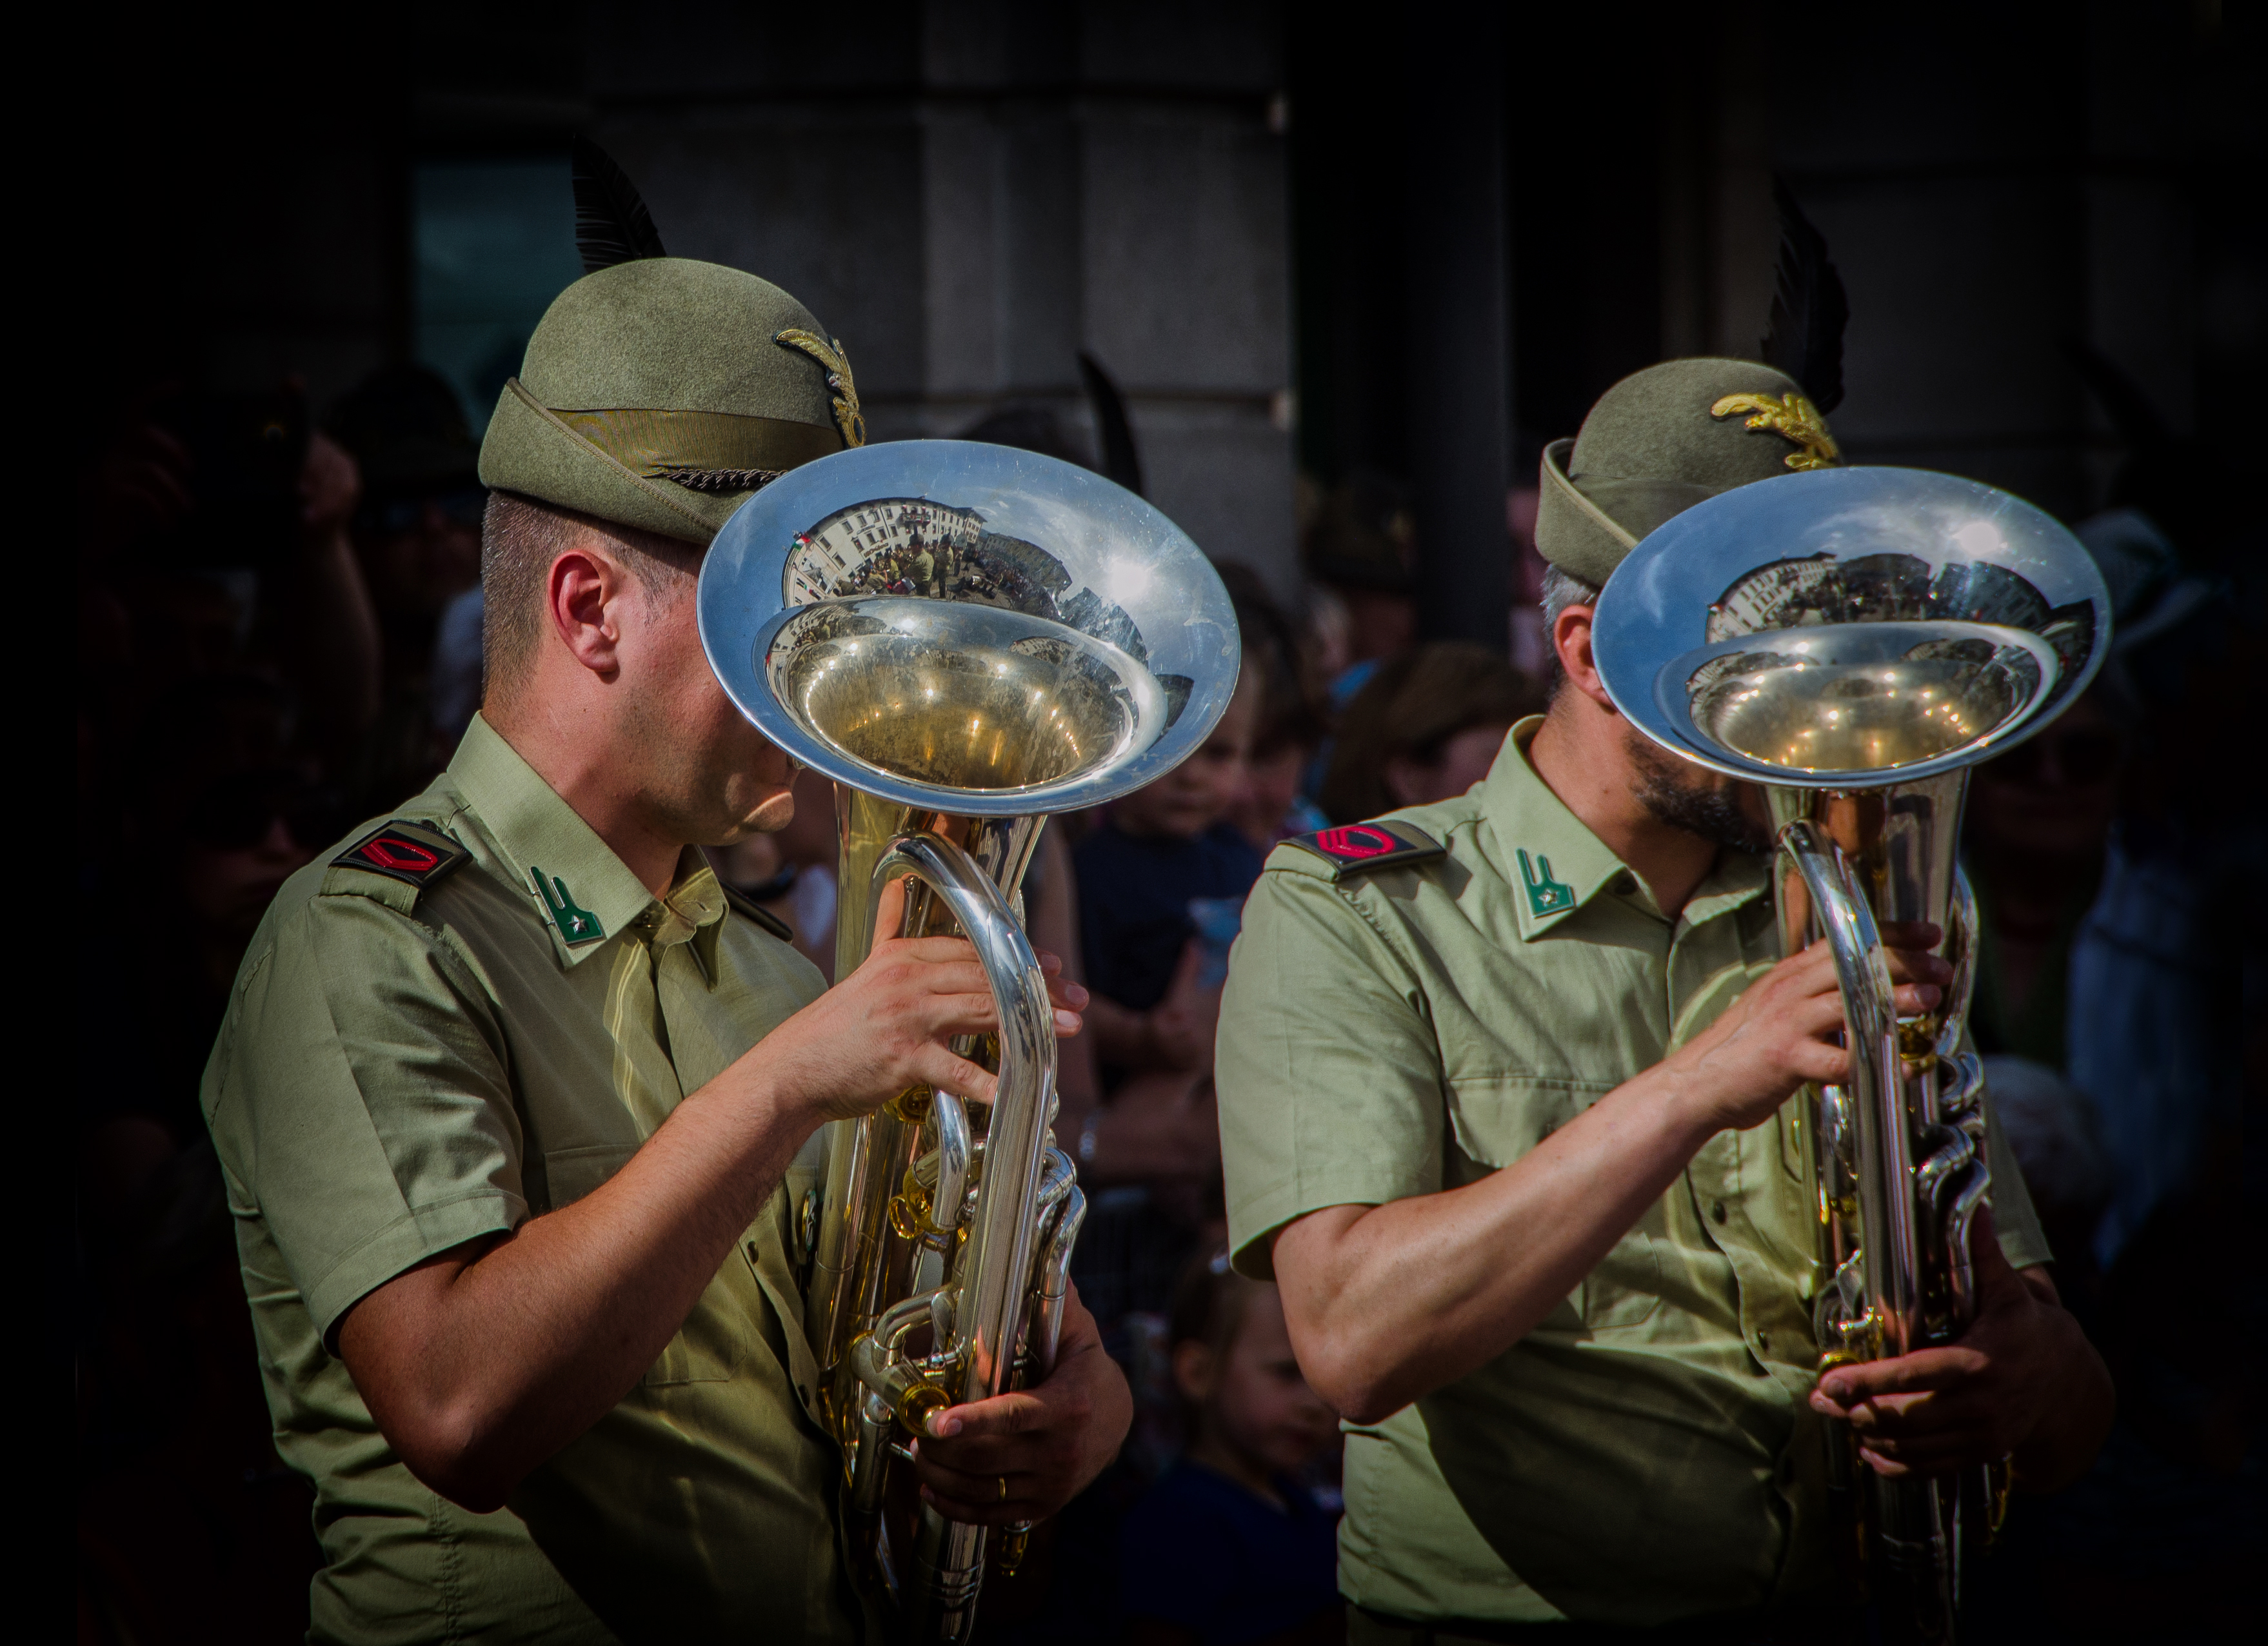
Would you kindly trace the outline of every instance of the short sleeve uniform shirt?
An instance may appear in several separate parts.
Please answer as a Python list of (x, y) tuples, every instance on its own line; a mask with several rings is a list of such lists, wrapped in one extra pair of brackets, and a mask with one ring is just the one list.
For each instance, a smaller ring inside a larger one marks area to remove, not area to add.
[[(1224, 999), (1217, 1067), (1232, 1249), (1245, 1273), (1268, 1276), (1273, 1232), (1324, 1206), (1386, 1202), (1467, 1185), (1504, 1166), (1709, 1024), (1778, 957), (1764, 863), (1729, 849), (1675, 921), (1664, 916), (1641, 882), (1560, 803), (1527, 761), (1534, 718), (1515, 728), (1487, 780), (1462, 798), (1395, 814), (1447, 849), (1440, 856), (1348, 875), (1299, 846), (1278, 847), (1248, 901)], [(1827, 1577), (1821, 1437), (1806, 1401), (1815, 1370), (1810, 1200), (1791, 1102), (1771, 1122), (1716, 1136), (1577, 1290), (1498, 1360), (1373, 1426), (1349, 1426), (1339, 1572), (1342, 1591), (1367, 1609), (1418, 1621), (1576, 1620), (1642, 1626), (1774, 1606), (1815, 1591)], [(1998, 1231), (2019, 1268), (2048, 1256), (2020, 1175), (1995, 1128), (1991, 1142)]]
[[(287, 883), (253, 940), (206, 1076), (202, 1099), (225, 1172), (278, 1444), (287, 1461), (313, 1480), (326, 1566), (313, 1587), (313, 1640), (363, 1642), (753, 1639), (768, 1631), (816, 1641), (858, 1638), (861, 1614), (846, 1585), (834, 1532), (837, 1453), (811, 1415), (817, 1377), (803, 1329), (790, 1215), (824, 1164), (808, 1147), (644, 1379), (600, 1422), (530, 1475), (504, 1510), (475, 1516), (414, 1479), (379, 1432), (335, 1350), (335, 1326), (354, 1302), (426, 1258), (570, 1204), (611, 1177), (674, 1108), (821, 991), (818, 974), (787, 944), (731, 910), (712, 874), (690, 853), (666, 896), (657, 899), (485, 721), (475, 718), (448, 771), (401, 812), (397, 844), (312, 865)], [(418, 866), (436, 856), (455, 866), (426, 877)]]

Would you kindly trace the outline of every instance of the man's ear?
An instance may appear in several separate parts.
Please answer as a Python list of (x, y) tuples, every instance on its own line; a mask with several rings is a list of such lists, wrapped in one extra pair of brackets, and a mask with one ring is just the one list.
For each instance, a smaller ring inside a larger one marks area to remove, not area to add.
[(624, 608), (630, 593), (630, 578), (625, 568), (607, 555), (579, 546), (563, 552), (550, 564), (546, 581), (547, 615), (553, 632), (575, 660), (604, 680), (612, 680), (619, 669)]
[(1571, 605), (1561, 611), (1552, 627), (1551, 642), (1568, 684), (1610, 714), (1618, 714), (1600, 678), (1593, 656), (1594, 607), (1587, 605)]

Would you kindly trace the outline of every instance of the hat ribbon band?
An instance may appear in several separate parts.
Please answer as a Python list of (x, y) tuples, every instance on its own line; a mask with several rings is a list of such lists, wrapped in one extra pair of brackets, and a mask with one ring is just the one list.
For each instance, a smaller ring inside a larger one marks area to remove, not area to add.
[(784, 419), (705, 411), (619, 408), (590, 409), (553, 409), (552, 415), (571, 430), (643, 478), (678, 478), (719, 471), (782, 472), (843, 449), (843, 438), (836, 429)]

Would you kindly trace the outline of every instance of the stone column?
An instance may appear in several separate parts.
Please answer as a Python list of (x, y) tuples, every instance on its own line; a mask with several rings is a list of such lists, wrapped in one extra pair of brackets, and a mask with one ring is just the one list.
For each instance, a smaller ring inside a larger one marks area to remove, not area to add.
[(1020, 0), (939, 0), (842, 12), (760, 15), (714, 2), (592, 16), (590, 77), (600, 137), (638, 184), (672, 252), (726, 262), (774, 280), (801, 298), (846, 344), (876, 439), (954, 434), (1005, 403), (1049, 405), (1092, 441), (1077, 355), (1091, 352), (1124, 391), (1151, 498), (1217, 558), (1248, 562), (1286, 594), (1296, 585), (1289, 427), (1288, 278), (1278, 8), (1239, 0), (1167, 16), (1132, 0), (1057, 6)]

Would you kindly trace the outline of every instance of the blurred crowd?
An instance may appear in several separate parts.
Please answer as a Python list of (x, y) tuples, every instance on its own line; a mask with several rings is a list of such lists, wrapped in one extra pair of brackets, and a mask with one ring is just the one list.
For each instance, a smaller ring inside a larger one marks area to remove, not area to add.
[[(281, 881), (365, 818), (382, 816), (444, 766), (480, 700), (479, 486), (464, 412), (439, 377), (397, 366), (320, 408), (290, 382), (264, 395), (212, 396), (160, 383), (128, 395), (79, 471), (78, 879), (88, 895), (127, 876), (151, 915), (129, 971), (82, 937), (81, 1036), (99, 1052), (76, 1091), (75, 1341), (81, 1640), (149, 1642), (298, 1639), (316, 1555), (308, 1489), (277, 1462), (235, 1262), (226, 1191), (197, 1108), (197, 1083), (243, 946)], [(1211, 1069), (1220, 992), (1242, 899), (1284, 838), (1459, 794), (1486, 775), (1513, 724), (1544, 709), (1553, 672), (1540, 620), (1532, 490), (1508, 498), (1505, 548), (1521, 595), (1503, 649), (1418, 639), (1416, 540), (1403, 496), (1388, 476), (1358, 473), (1304, 496), (1302, 600), (1293, 606), (1216, 543), (1245, 644), (1234, 700), (1199, 752), (1145, 790), (1049, 827), (1026, 889), (1032, 932), (1094, 991), (1088, 1033), (1066, 1048), (1058, 1138), (1075, 1150), (1092, 1204), (1073, 1273), (1138, 1394), (1136, 1427), (1118, 1463), (1040, 1536), (1032, 1561), (987, 1606), (992, 1637), (1227, 1642), (1336, 1639), (1336, 1422), (1300, 1378), (1273, 1290), (1229, 1271)], [(2261, 1070), (2261, 823), (2215, 780), (2248, 647), (2259, 640), (2259, 569), (2150, 493), (2144, 475), (2080, 531), (2117, 595), (2119, 641), (2098, 683), (2055, 727), (1977, 773), (1965, 845), (1985, 925), (1975, 1028), (2001, 1113), (2058, 1250), (2057, 1280), (2119, 1376), (2121, 1423), (2095, 1474), (2064, 1497), (2022, 1506), (1982, 1582), (1981, 1617), (2016, 1621), (2039, 1609), (2158, 1618), (2173, 1589), (2235, 1592), (2258, 1469), (2247, 1378), (2223, 1320), (2257, 1318), (2257, 1282), (2242, 1273), (2242, 1116)], [(792, 827), (712, 854), (719, 876), (788, 922), (803, 952), (831, 974), (836, 892), (831, 797), (806, 772)], [(1012, 407), (968, 432), (1086, 461), (1080, 436), (1046, 410)]]

